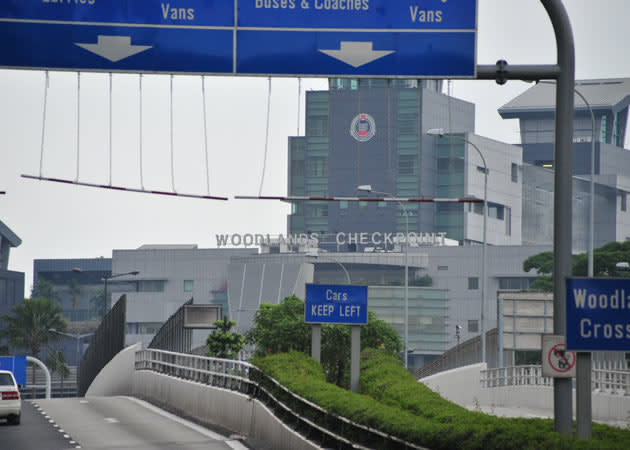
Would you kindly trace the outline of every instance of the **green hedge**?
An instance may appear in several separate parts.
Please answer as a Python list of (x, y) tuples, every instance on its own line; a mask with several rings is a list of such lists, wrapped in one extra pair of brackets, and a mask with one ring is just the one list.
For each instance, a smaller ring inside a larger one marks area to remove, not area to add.
[[(296, 352), (269, 356), (255, 361), (263, 372), (275, 379), (288, 389), (318, 405), (327, 411), (402, 439), (434, 450), (447, 449), (583, 449), (603, 448), (630, 449), (630, 431), (597, 424), (593, 424), (593, 439), (588, 441), (569, 438), (553, 431), (553, 421), (545, 419), (500, 418), (468, 410), (446, 400), (417, 381), (403, 368), (397, 359), (377, 350), (366, 350), (362, 355), (360, 384), (362, 393), (356, 394), (326, 382), (324, 374), (318, 363), (305, 354)], [(329, 420), (327, 426), (333, 431), (346, 437), (354, 442), (362, 443), (362, 435), (354, 435), (334, 420)], [(375, 448), (396, 448), (387, 443), (363, 442), (363, 444)], [(297, 411), (321, 423), (324, 419), (306, 410)]]

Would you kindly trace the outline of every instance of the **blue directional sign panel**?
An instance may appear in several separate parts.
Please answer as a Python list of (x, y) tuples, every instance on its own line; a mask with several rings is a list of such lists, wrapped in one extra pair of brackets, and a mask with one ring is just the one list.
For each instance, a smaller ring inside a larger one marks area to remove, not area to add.
[(306, 284), (305, 323), (324, 324), (337, 324), (360, 325), (367, 324), (367, 286), (349, 285), (329, 285)]
[(2, 356), (0, 359), (0, 370), (7, 370), (12, 372), (17, 383), (23, 386), (26, 386), (26, 367), (27, 365), (25, 356), (14, 356), (8, 357)]
[(619, 351), (630, 351), (630, 279), (575, 278), (566, 280), (567, 293), (566, 316), (567, 321), (566, 336), (566, 349), (571, 350), (594, 351), (598, 350)]
[(0, 6), (0, 67), (136, 72), (198, 73), (211, 74), (301, 76), (354, 76), (455, 78), (474, 77), (476, 68), (476, 38), (477, 0), (409, 0), (404, 2), (387, 0), (237, 0), (190, 0), (175, 2), (143, 0), (3, 0)]

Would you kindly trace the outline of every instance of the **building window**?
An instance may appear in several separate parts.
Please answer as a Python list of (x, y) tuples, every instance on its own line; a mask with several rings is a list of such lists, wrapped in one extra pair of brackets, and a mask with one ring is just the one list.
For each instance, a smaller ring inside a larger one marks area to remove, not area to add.
[(377, 204), (378, 209), (379, 208), (383, 208), (387, 207), (387, 202), (383, 201), (379, 201)]
[(399, 155), (398, 160), (398, 175), (414, 175), (417, 173), (416, 164), (417, 159), (417, 155)]
[(468, 280), (468, 289), (471, 290), (475, 290), (479, 289), (479, 278), (477, 277), (469, 277)]
[(621, 211), (627, 211), (627, 195), (624, 193), (622, 193), (620, 197), (620, 207)]
[(138, 292), (163, 292), (164, 288), (165, 280), (142, 280), (138, 282)]
[(448, 270), (448, 266), (444, 266), (438, 265), (437, 268), (438, 271), (444, 271)]
[(194, 284), (194, 280), (184, 280), (184, 292), (192, 292), (193, 290)]
[(327, 136), (328, 130), (328, 116), (313, 116), (308, 119), (308, 136)]
[(509, 207), (505, 207), (505, 216), (506, 234), (507, 236), (511, 236), (511, 208)]
[(348, 207), (348, 202), (347, 200), (343, 200), (339, 202), (339, 208), (342, 209), (347, 209)]
[(310, 177), (323, 177), (327, 176), (327, 157), (313, 157), (308, 159), (306, 168), (307, 170), (307, 175)]
[(601, 126), (600, 141), (602, 142), (606, 142), (607, 130), (607, 116), (603, 114), (601, 122)]
[(363, 209), (367, 208), (368, 204), (368, 202), (366, 201), (359, 201), (359, 206), (362, 210)]
[(478, 320), (468, 320), (468, 332), (471, 333), (478, 333), (479, 331), (479, 324)]
[(516, 183), (517, 181), (518, 183), (518, 166), (516, 163), (512, 163), (511, 166), (511, 181)]
[(494, 218), (501, 220), (504, 220), (504, 206), (499, 204), (493, 203), (488, 203), (488, 216)]

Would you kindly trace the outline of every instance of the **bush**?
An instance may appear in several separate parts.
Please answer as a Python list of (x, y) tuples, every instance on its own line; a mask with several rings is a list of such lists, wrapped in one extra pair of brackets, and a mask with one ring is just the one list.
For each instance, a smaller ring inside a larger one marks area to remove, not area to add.
[[(545, 419), (500, 418), (468, 410), (446, 400), (417, 381), (404, 369), (397, 358), (382, 351), (370, 349), (362, 353), (360, 386), (362, 393), (356, 394), (326, 382), (324, 373), (319, 364), (306, 355), (296, 352), (269, 356), (255, 361), (264, 373), (275, 379), (292, 392), (318, 405), (330, 413), (345, 417), (355, 422), (381, 431), (409, 442), (435, 450), (444, 449), (581, 449), (603, 448), (630, 449), (630, 431), (594, 424), (592, 440), (577, 440), (554, 432), (552, 420)], [(374, 448), (396, 448), (389, 442), (364, 442), (366, 436), (355, 435), (332, 417), (324, 418), (319, 417), (317, 422), (355, 442)], [(304, 415), (314, 414), (299, 403), (297, 413)]]

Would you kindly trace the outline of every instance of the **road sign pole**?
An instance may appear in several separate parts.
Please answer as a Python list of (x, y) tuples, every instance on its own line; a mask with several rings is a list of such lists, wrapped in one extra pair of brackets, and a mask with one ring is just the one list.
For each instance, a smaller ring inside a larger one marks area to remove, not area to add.
[(312, 324), (311, 327), (312, 332), (311, 345), (311, 354), (312, 358), (316, 360), (317, 362), (321, 362), (321, 324)]
[(353, 325), (351, 328), (351, 361), (350, 384), (351, 391), (355, 393), (359, 391), (360, 365), (360, 335), (361, 327), (357, 325)]
[(576, 425), (577, 437), (583, 439), (590, 439), (592, 436), (592, 398), (591, 375), (591, 352), (577, 352), (576, 393)]

